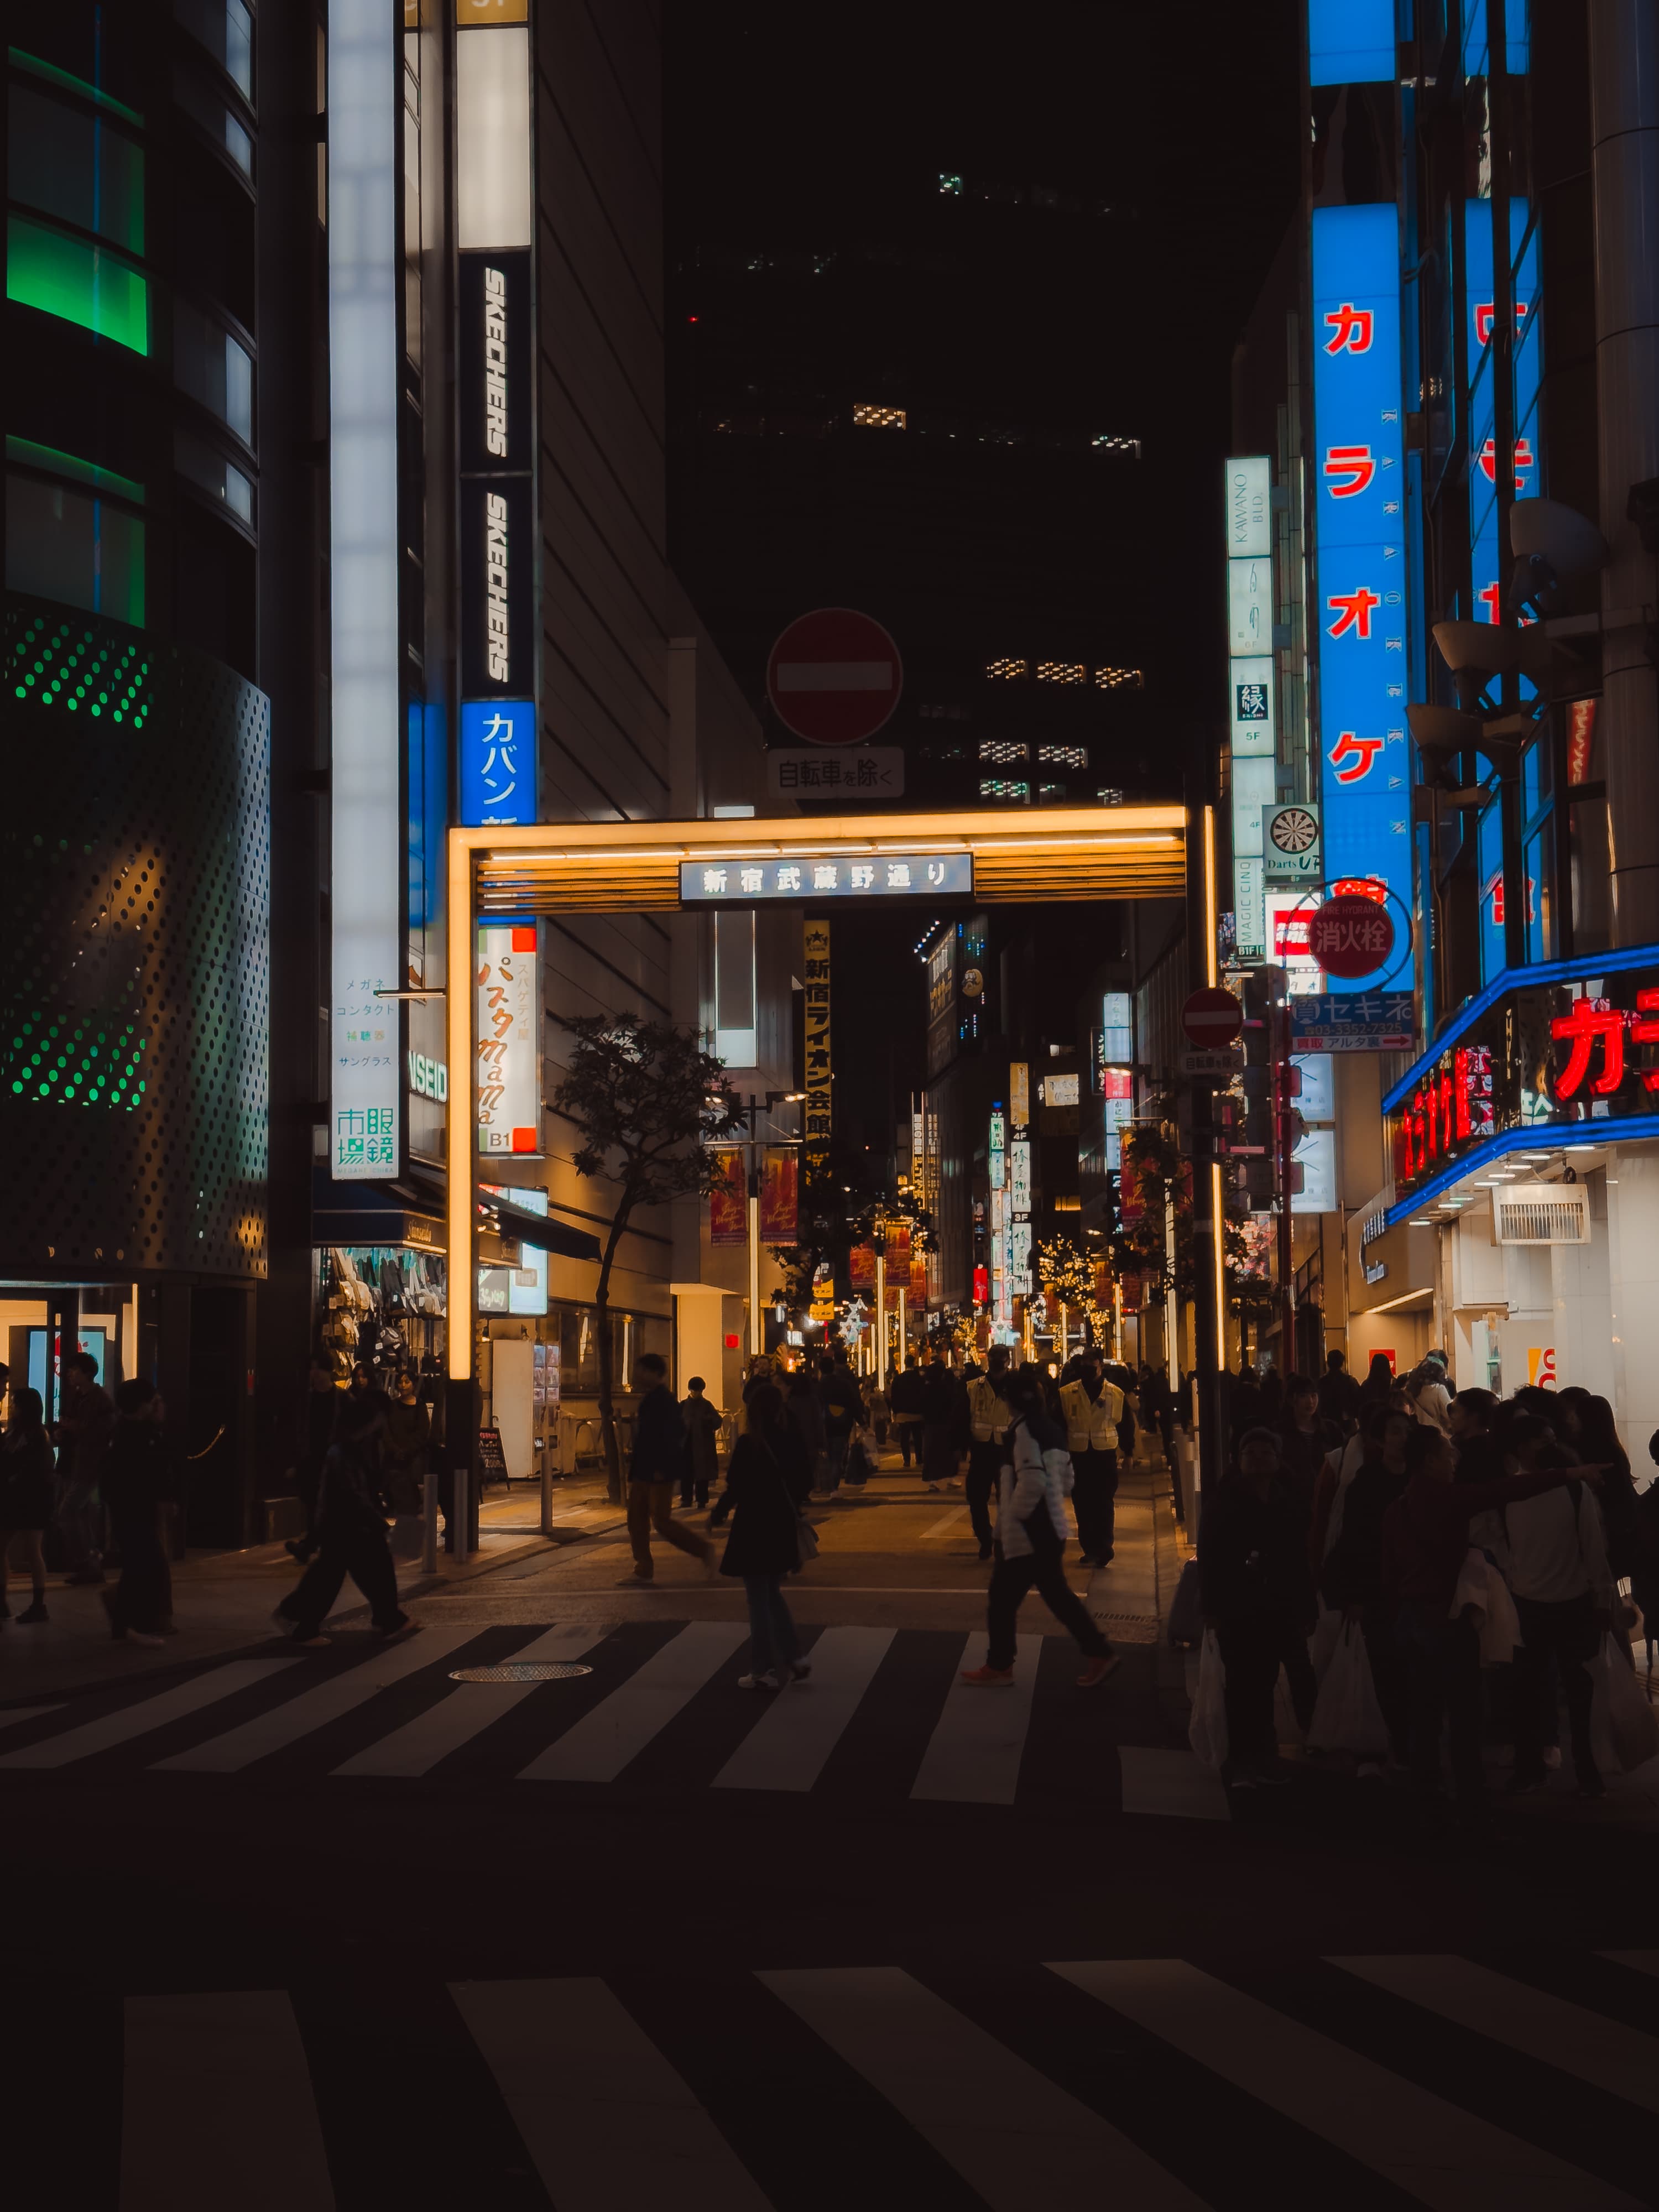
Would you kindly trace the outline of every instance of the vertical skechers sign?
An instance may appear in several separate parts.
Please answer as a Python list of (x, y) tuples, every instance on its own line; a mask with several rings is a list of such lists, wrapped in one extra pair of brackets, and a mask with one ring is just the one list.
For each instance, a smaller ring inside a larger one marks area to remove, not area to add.
[(1313, 220), (1313, 333), (1322, 817), (1327, 880), (1367, 878), (1385, 885), (1408, 904), (1411, 897), (1410, 771), (1406, 717), (1407, 684), (1405, 483), (1395, 209), (1391, 203), (1316, 209)]
[(463, 617), (462, 685), (466, 698), (526, 697), (533, 690), (533, 507), (532, 495), (530, 255), (517, 252), (463, 253), (460, 257), (460, 452)]

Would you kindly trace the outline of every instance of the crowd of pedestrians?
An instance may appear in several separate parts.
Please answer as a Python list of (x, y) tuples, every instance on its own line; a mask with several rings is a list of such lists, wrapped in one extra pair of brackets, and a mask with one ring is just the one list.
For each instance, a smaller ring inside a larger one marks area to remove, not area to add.
[[(1638, 1492), (1607, 1401), (1583, 1389), (1525, 1389), (1502, 1402), (1483, 1389), (1453, 1392), (1443, 1355), (1432, 1353), (1403, 1379), (1378, 1354), (1358, 1382), (1335, 1352), (1322, 1378), (1227, 1377), (1231, 1451), (1225, 1478), (1203, 1504), (1196, 1564), (1208, 1669), (1218, 1666), (1221, 1684), (1201, 1679), (1196, 1730), (1209, 1731), (1212, 1706), (1224, 1712), (1225, 1776), (1237, 1788), (1288, 1779), (1277, 1745), (1276, 1699), (1281, 1673), (1297, 1724), (1316, 1753), (1346, 1753), (1360, 1777), (1398, 1771), (1426, 1799), (1443, 1792), (1443, 1741), (1449, 1747), (1451, 1795), (1460, 1825), (1478, 1826), (1485, 1802), (1487, 1743), (1513, 1745), (1509, 1793), (1534, 1791), (1562, 1760), (1557, 1716), (1565, 1704), (1571, 1768), (1582, 1798), (1604, 1794), (1591, 1723), (1599, 1671), (1628, 1666), (1631, 1628), (1659, 1606), (1659, 1486)], [(1601, 1696), (1628, 1712), (1632, 1677), (1602, 1674)]]

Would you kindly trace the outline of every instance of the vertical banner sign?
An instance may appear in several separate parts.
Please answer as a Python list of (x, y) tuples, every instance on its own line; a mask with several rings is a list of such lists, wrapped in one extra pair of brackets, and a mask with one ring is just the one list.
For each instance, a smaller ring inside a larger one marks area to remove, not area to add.
[(876, 1286), (876, 1256), (874, 1245), (871, 1243), (852, 1246), (849, 1256), (849, 1271), (851, 1288), (855, 1291), (873, 1291)]
[[(1489, 356), (1493, 322), (1492, 216), (1491, 200), (1478, 199), (1465, 203), (1467, 353), (1470, 385), (1470, 502), (1473, 601), (1469, 618), (1496, 622), (1498, 615), (1498, 550), (1494, 383)], [(1539, 493), (1537, 405), (1540, 379), (1540, 259), (1537, 232), (1528, 238), (1528, 203), (1517, 196), (1509, 202), (1515, 327), (1513, 352), (1516, 496), (1520, 500)], [(1534, 687), (1523, 678), (1522, 696), (1531, 696)], [(1514, 267), (1524, 239), (1527, 251)]]
[(535, 543), (532, 486), (531, 257), (527, 252), (470, 252), (459, 255), (459, 428), (462, 619), (461, 681), (465, 700), (527, 699), (533, 690), (536, 624), (533, 606)]
[(884, 1233), (884, 1250), (886, 1280), (890, 1291), (907, 1285), (911, 1269), (911, 1229), (908, 1221), (888, 1222)]
[(911, 1297), (925, 1302), (928, 1293), (927, 1254), (913, 1247), (911, 1257), (908, 1291)]
[(805, 1055), (804, 1156), (808, 1177), (828, 1172), (832, 1124), (832, 1080), (830, 1013), (830, 931), (827, 921), (807, 919), (803, 927), (803, 975), (805, 1026)]
[(539, 1155), (541, 1150), (537, 930), (534, 924), (490, 924), (477, 929), (477, 1146), (481, 1155)]
[(379, 0), (329, 0), (327, 46), (331, 663), (333, 801), (331, 811), (331, 1172), (334, 1180), (374, 1179), (399, 1172), (402, 1057), (398, 1004), (374, 994), (402, 988), (404, 829), (401, 785), (402, 660), (398, 626), (398, 126), (402, 70), (394, 16)]
[[(1392, 203), (1316, 209), (1313, 218), (1313, 335), (1322, 819), (1327, 878), (1370, 878), (1411, 906), (1410, 759), (1407, 741), (1404, 485), (1396, 213)], [(1352, 991), (1363, 985), (1334, 981), (1332, 989)]]
[(533, 700), (467, 701), (460, 709), (460, 822), (468, 826), (529, 824), (537, 821), (537, 718)]
[(1230, 459), (1225, 465), (1225, 485), (1229, 657), (1229, 714), (1236, 945), (1241, 958), (1265, 957), (1261, 809), (1274, 798), (1276, 754), (1273, 632), (1274, 599), (1272, 550), (1271, 465), (1265, 455)]
[(763, 1241), (787, 1246), (796, 1243), (798, 1232), (799, 1160), (795, 1146), (769, 1146), (763, 1151), (759, 1210), (760, 1232)]
[(1011, 1062), (1009, 1075), (1009, 1217), (1006, 1249), (1009, 1297), (1030, 1297), (1033, 1287), (1030, 1263), (1031, 1240), (1031, 1147), (1030, 1137), (1030, 1091), (1029, 1062)]
[(720, 1147), (711, 1153), (710, 1240), (714, 1245), (745, 1245), (748, 1238), (747, 1190), (743, 1153), (738, 1148)]

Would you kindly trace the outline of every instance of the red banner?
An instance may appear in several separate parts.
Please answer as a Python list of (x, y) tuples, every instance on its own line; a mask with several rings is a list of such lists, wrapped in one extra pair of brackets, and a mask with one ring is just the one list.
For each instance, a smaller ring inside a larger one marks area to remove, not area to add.
[(798, 1233), (799, 1157), (795, 1147), (767, 1147), (763, 1156), (759, 1206), (760, 1233), (763, 1242), (784, 1244), (794, 1244)]
[(851, 1250), (849, 1261), (850, 1282), (853, 1291), (874, 1290), (876, 1284), (876, 1255), (873, 1243), (854, 1245)]
[(1144, 1297), (1144, 1279), (1139, 1273), (1125, 1274), (1122, 1278), (1123, 1306), (1126, 1311), (1139, 1311), (1142, 1307)]
[(719, 1148), (712, 1155), (713, 1179), (709, 1195), (710, 1240), (713, 1245), (742, 1245), (747, 1243), (748, 1227), (746, 1180), (742, 1151), (735, 1148)]
[(910, 1264), (909, 1291), (912, 1297), (919, 1297), (925, 1300), (928, 1293), (928, 1271), (927, 1254), (913, 1248)]
[(911, 1230), (908, 1221), (888, 1223), (885, 1229), (884, 1242), (885, 1268), (889, 1285), (893, 1285), (908, 1275), (911, 1261)]

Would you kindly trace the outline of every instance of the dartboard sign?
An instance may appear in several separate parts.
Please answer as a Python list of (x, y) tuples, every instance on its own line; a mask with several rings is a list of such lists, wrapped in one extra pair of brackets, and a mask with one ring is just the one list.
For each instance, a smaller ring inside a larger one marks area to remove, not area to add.
[(1318, 884), (1322, 876), (1322, 856), (1318, 807), (1312, 803), (1281, 803), (1263, 806), (1264, 883), (1271, 886)]

